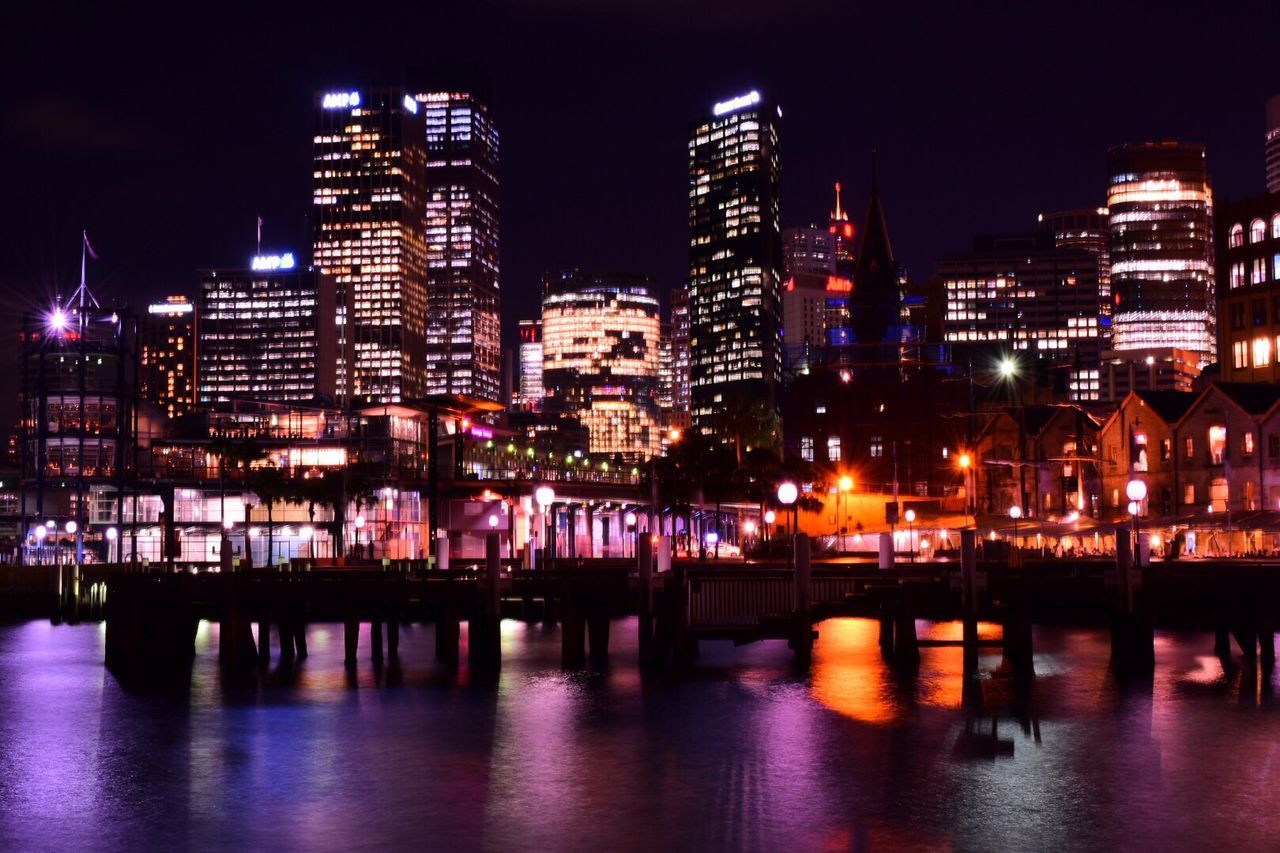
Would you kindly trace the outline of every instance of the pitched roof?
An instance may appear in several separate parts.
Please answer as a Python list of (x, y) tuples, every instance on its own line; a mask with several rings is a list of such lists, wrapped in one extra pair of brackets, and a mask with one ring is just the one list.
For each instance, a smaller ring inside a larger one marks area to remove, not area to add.
[(1274, 406), (1280, 399), (1280, 385), (1265, 383), (1255, 383), (1223, 382), (1219, 381), (1212, 384), (1248, 413), (1255, 416), (1264, 414)]
[(1171, 391), (1138, 390), (1133, 393), (1140, 398), (1160, 417), (1168, 424), (1176, 423), (1200, 397), (1200, 395), (1188, 392)]

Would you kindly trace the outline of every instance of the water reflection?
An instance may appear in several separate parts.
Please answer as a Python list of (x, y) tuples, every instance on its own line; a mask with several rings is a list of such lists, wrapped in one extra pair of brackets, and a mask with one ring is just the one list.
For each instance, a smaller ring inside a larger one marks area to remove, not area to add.
[[(1280, 717), (1274, 713), (1272, 675), (1213, 658), (1209, 635), (1161, 633), (1154, 679), (1119, 682), (1110, 668), (1105, 630), (1037, 630), (1034, 680), (1024, 684), (998, 674), (999, 651), (982, 655), (983, 678), (964, 679), (960, 648), (925, 648), (914, 672), (896, 675), (881, 659), (875, 622), (837, 619), (822, 624), (810, 672), (796, 674), (784, 644), (706, 643), (694, 668), (643, 674), (635, 667), (634, 621), (614, 624), (613, 662), (604, 672), (566, 673), (559, 668), (559, 632), (508, 621), (502, 629), (504, 668), (493, 683), (479, 685), (436, 664), (431, 627), (405, 626), (399, 663), (373, 667), (364, 635), (359, 666), (345, 669), (340, 626), (315, 625), (309, 634), (310, 657), (248, 678), (228, 678), (217, 668), (218, 626), (201, 626), (188, 687), (127, 691), (101, 668), (103, 638), (100, 626), (58, 627), (37, 623), (0, 628), (0, 849), (99, 847), (342, 848), (376, 846), (558, 850), (707, 849), (1066, 849), (1214, 847), (1266, 848), (1280, 836), (1276, 786), (1280, 771)], [(958, 638), (959, 626), (919, 624), (923, 638)]]

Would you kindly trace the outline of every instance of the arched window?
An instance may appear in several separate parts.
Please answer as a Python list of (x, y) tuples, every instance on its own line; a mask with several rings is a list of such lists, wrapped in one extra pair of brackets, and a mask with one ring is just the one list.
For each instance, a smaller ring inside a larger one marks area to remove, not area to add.
[(1229, 248), (1236, 248), (1243, 245), (1243, 227), (1239, 222), (1231, 226), (1229, 234)]
[(1271, 235), (1273, 239), (1280, 239), (1280, 213), (1273, 215), (1271, 222)]
[(1256, 219), (1251, 222), (1250, 231), (1250, 243), (1256, 243), (1261, 242), (1266, 237), (1266, 225), (1262, 219)]

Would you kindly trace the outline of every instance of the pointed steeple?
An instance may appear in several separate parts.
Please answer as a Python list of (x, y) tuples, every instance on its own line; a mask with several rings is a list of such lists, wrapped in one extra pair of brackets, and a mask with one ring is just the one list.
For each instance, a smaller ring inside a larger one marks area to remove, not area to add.
[(876, 151), (871, 152), (871, 182), (868, 211), (862, 234), (862, 241), (858, 255), (857, 280), (861, 281), (875, 267), (891, 270), (896, 288), (896, 267), (878, 189), (876, 162)]
[(831, 218), (833, 222), (844, 221), (848, 219), (847, 213), (842, 209), (841, 202), (841, 184), (837, 181), (834, 186), (835, 188), (835, 208)]

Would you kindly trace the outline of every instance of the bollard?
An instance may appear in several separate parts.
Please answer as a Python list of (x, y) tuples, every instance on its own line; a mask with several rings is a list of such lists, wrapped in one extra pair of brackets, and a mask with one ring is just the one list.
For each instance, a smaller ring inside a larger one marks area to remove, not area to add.
[(976, 530), (962, 530), (961, 535), (961, 586), (963, 667), (965, 675), (971, 675), (977, 672), (978, 656), (977, 604), (978, 592), (977, 585)]
[(793, 575), (793, 613), (792, 648), (798, 660), (806, 661), (811, 657), (813, 641), (813, 632), (811, 620), (812, 589), (810, 539), (806, 533), (796, 533), (793, 539), (793, 552), (795, 556), (795, 567)]
[(887, 532), (882, 532), (879, 537), (879, 562), (878, 564), (880, 569), (892, 569), (894, 566), (894, 546), (892, 534)]
[[(653, 595), (652, 590), (654, 565), (652, 536), (644, 535), (637, 541), (637, 553), (639, 586), (638, 621), (639, 643), (639, 657), (642, 665), (652, 664), (654, 657)], [(661, 555), (661, 544), (658, 551)]]

